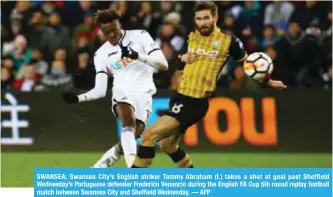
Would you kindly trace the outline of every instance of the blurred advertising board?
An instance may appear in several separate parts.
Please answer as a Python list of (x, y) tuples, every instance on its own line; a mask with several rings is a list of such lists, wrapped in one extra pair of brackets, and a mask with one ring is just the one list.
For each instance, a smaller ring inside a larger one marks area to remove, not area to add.
[[(189, 128), (184, 136), (182, 144), (188, 150), (200, 152), (205, 151), (213, 152), (217, 151), (302, 152), (332, 152), (332, 91), (313, 89), (291, 89), (284, 91), (269, 90), (255, 93), (251, 92), (221, 90), (217, 91), (215, 96), (211, 98), (209, 111), (203, 120)], [(107, 98), (77, 105), (69, 106), (62, 101), (60, 92), (17, 93), (1, 92), (1, 139), (2, 151), (103, 151), (110, 147), (117, 142), (121, 124), (116, 121), (111, 111), (111, 95), (107, 94)], [(168, 103), (174, 92), (168, 91), (159, 91), (154, 97), (152, 113), (149, 120), (148, 125), (157, 120), (161, 113), (168, 109)]]

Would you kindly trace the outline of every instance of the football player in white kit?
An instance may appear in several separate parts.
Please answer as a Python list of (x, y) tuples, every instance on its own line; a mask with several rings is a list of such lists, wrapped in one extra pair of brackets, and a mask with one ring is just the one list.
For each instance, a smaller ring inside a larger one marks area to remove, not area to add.
[(111, 72), (114, 78), (112, 92), (112, 110), (114, 114), (122, 123), (122, 129), (120, 142), (107, 151), (97, 163), (92, 166), (95, 168), (106, 168), (118, 161), (123, 152), (128, 168), (132, 165), (137, 152), (136, 138), (140, 136), (144, 129), (152, 107), (152, 97), (156, 92), (156, 88), (153, 79), (153, 73), (155, 69), (160, 70), (167, 70), (168, 64), (166, 59), (147, 31), (141, 30), (123, 30), (119, 20), (121, 16), (116, 10), (109, 9), (107, 10), (99, 10), (95, 17), (96, 23), (100, 25), (102, 31), (108, 40), (97, 50), (94, 56), (94, 63), (96, 71), (95, 87), (91, 90), (83, 94), (77, 95), (73, 93), (69, 92), (63, 94), (63, 99), (69, 104), (85, 102), (105, 97), (107, 89), (107, 84), (108, 78), (107, 71)]

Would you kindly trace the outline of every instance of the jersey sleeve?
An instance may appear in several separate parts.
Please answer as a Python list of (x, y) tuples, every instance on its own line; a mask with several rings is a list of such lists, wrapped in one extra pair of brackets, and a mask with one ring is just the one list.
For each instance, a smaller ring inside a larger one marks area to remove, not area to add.
[(147, 31), (143, 30), (139, 32), (140, 36), (140, 40), (146, 54), (148, 55), (157, 50), (160, 50), (160, 48), (153, 39)]
[(95, 83), (95, 84), (94, 88), (87, 92), (79, 95), (78, 94), (79, 102), (85, 102), (93, 100), (104, 97), (106, 95), (108, 79), (106, 64), (104, 63), (103, 56), (104, 58), (103, 53), (100, 53), (96, 52), (94, 56), (94, 64), (96, 72)]
[(105, 62), (104, 57), (102, 53), (96, 52), (94, 56), (93, 61), (95, 67), (96, 73), (106, 73), (107, 75), (107, 66)]
[[(181, 59), (179, 58), (177, 58), (176, 64), (177, 64), (176, 66), (178, 70), (183, 70), (185, 67), (185, 63), (181, 62)], [(181, 49), (179, 53), (181, 55), (186, 54), (188, 50), (188, 42), (186, 42)]]
[(239, 62), (243, 61), (247, 57), (247, 53), (245, 49), (244, 48), (243, 44), (239, 38), (234, 35), (232, 35), (231, 43), (230, 46), (229, 50), (230, 56), (234, 58), (237, 62)]

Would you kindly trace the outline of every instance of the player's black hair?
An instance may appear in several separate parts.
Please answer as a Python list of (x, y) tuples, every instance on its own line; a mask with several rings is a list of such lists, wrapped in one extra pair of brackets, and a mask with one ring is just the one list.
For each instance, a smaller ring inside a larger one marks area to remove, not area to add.
[(210, 10), (213, 16), (215, 16), (217, 14), (218, 10), (217, 6), (214, 2), (210, 1), (202, 1), (197, 3), (194, 9), (194, 12), (196, 12), (204, 10)]
[(98, 24), (108, 23), (113, 21), (115, 20), (119, 20), (122, 16), (120, 12), (114, 9), (106, 9), (102, 10), (98, 10), (95, 15), (95, 23)]

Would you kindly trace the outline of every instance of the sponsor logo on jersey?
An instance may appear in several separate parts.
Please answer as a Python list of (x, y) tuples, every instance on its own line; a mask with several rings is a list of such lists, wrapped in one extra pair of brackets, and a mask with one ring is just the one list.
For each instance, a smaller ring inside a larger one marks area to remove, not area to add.
[(113, 64), (111, 64), (111, 66), (114, 70), (118, 70), (122, 68), (122, 65), (120, 61), (117, 62)]
[(212, 51), (208, 50), (202, 49), (199, 48), (195, 50), (196, 49), (191, 48), (190, 47), (188, 51), (191, 52), (196, 53), (196, 55), (201, 56), (199, 55), (204, 56), (210, 56), (210, 58), (214, 59), (218, 57), (219, 53), (217, 50), (210, 50)]
[(118, 53), (118, 51), (114, 51), (116, 52), (109, 53), (108, 56), (109, 57)]

